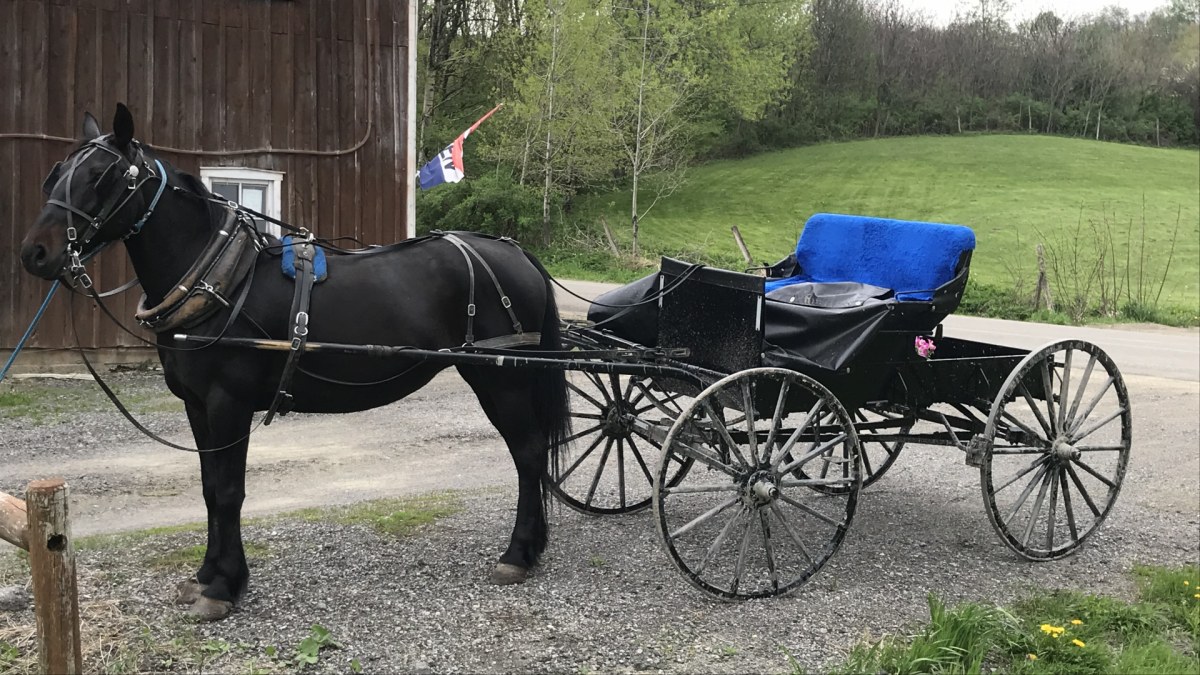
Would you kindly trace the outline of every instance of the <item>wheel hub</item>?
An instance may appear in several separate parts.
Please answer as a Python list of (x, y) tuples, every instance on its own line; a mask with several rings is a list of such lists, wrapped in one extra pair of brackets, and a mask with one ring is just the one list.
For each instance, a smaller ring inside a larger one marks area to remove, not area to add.
[(1053, 444), (1051, 450), (1052, 456), (1061, 461), (1067, 462), (1078, 459), (1082, 453), (1073, 445), (1069, 443), (1063, 438), (1058, 438)]
[(768, 505), (776, 500), (780, 493), (773, 473), (766, 471), (760, 471), (750, 476), (742, 490), (742, 501), (748, 507), (755, 508)]
[(627, 438), (633, 433), (633, 413), (620, 403), (616, 403), (606, 408), (603, 412), (602, 430), (605, 435), (614, 438)]

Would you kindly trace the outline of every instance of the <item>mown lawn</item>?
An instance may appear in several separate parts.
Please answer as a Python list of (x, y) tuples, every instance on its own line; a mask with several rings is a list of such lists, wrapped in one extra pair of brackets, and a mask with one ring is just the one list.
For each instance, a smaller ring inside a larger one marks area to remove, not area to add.
[[(1097, 230), (1112, 240), (1118, 253), (1117, 275), (1136, 288), (1139, 275), (1155, 289), (1171, 256), (1162, 303), (1194, 311), (1200, 301), (1200, 153), (1194, 150), (1159, 149), (1047, 136), (984, 135), (943, 137), (909, 137), (826, 144), (703, 165), (690, 170), (685, 186), (660, 201), (642, 221), (642, 244), (647, 254), (686, 252), (736, 264), (739, 258), (729, 228), (738, 225), (756, 259), (775, 261), (790, 252), (807, 217), (822, 211), (963, 224), (974, 228), (978, 242), (972, 266), (973, 280), (1009, 289), (1020, 277), (1028, 289), (1036, 276), (1035, 245), (1039, 242), (1064, 250), (1075, 239), (1091, 245)], [(628, 245), (628, 191), (584, 197), (573, 214), (578, 224), (591, 229), (602, 214)], [(1169, 251), (1177, 222), (1174, 252)], [(640, 199), (653, 199), (647, 190)]]

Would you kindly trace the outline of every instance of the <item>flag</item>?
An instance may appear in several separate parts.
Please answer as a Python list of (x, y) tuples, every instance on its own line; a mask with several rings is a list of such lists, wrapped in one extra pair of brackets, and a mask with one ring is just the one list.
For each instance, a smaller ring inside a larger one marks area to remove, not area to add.
[(442, 183), (455, 183), (460, 181), (464, 178), (465, 172), (463, 161), (463, 141), (504, 104), (500, 104), (487, 113), (459, 136), (440, 153), (420, 169), (418, 176), (420, 188), (426, 190)]

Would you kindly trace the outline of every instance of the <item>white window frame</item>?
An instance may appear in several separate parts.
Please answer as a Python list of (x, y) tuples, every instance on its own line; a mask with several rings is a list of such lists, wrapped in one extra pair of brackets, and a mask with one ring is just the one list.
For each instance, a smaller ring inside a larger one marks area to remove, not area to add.
[[(282, 220), (281, 207), (282, 184), (285, 173), (271, 170), (245, 167), (219, 166), (200, 166), (200, 177), (205, 186), (211, 190), (213, 182), (229, 182), (267, 184), (267, 188), (264, 203), (264, 214)], [(281, 227), (269, 222), (264, 224), (266, 232), (277, 237), (282, 237)]]

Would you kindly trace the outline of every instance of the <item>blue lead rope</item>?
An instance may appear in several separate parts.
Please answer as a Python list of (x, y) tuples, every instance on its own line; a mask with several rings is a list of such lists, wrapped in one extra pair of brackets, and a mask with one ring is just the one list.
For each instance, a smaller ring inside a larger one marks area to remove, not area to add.
[(61, 284), (61, 280), (55, 280), (31, 323), (13, 350), (4, 367), (0, 371), (0, 382), (2, 382), (26, 343), (32, 335), (36, 327), (40, 321), (55, 293)]

